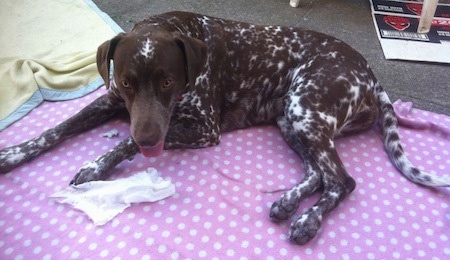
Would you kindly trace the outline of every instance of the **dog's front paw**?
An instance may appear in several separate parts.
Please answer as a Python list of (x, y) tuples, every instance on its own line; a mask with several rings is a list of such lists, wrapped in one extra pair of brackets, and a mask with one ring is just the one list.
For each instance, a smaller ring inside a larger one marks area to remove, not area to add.
[(283, 221), (286, 220), (295, 214), (299, 206), (299, 200), (293, 196), (289, 196), (285, 193), (283, 196), (273, 203), (270, 212), (270, 217), (272, 221), (277, 222)]
[(104, 171), (102, 166), (96, 160), (85, 165), (81, 168), (80, 168), (78, 172), (70, 183), (72, 185), (76, 185), (91, 181), (96, 181), (101, 180), (103, 179)]
[(291, 225), (289, 233), (289, 239), (293, 242), (301, 245), (305, 244), (315, 237), (321, 225), (321, 217), (314, 210), (310, 209), (304, 213), (297, 218)]

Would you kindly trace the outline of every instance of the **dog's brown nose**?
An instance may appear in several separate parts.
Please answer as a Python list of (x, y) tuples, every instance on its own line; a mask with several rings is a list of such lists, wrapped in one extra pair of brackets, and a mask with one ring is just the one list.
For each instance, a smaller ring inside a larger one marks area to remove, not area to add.
[(141, 153), (147, 157), (154, 157), (158, 156), (162, 153), (164, 146), (164, 138), (160, 129), (156, 128), (154, 129), (145, 129), (136, 131), (132, 131), (133, 133), (133, 138), (138, 145)]
[(131, 118), (131, 124), (130, 128), (131, 134), (135, 142), (140, 146), (154, 146), (160, 142), (164, 141), (164, 136), (161, 124), (155, 123), (153, 117), (149, 120), (146, 118), (141, 116), (139, 117)]
[(161, 130), (157, 127), (150, 129), (141, 129), (133, 131), (132, 134), (134, 141), (141, 147), (152, 147), (164, 141), (162, 135)]

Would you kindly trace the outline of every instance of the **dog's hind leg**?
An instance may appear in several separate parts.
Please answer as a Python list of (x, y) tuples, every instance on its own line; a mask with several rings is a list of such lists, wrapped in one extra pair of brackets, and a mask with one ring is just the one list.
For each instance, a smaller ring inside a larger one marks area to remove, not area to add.
[[(307, 75), (303, 75), (298, 82), (298, 87), (293, 86), (292, 90), (286, 96), (285, 118), (278, 121), (281, 130), (287, 142), (304, 160), (307, 170), (305, 179), (292, 189), (288, 191), (272, 206), (271, 219), (285, 219), (294, 214), (301, 199), (318, 189), (323, 188), (322, 195), (318, 201), (292, 222), (288, 238), (296, 244), (303, 244), (314, 238), (320, 228), (324, 216), (338, 206), (339, 202), (343, 200), (348, 194), (354, 190), (356, 184), (352, 177), (348, 174), (335, 148), (333, 139), (339, 124), (336, 109), (340, 104), (329, 102), (333, 100), (331, 92), (317, 92), (314, 77), (305, 80)], [(345, 92), (347, 87), (337, 85)], [(303, 81), (311, 85), (302, 85)], [(319, 105), (328, 102), (327, 106)]]
[(306, 177), (297, 185), (283, 194), (271, 207), (270, 216), (272, 220), (277, 221), (285, 220), (295, 214), (302, 199), (311, 194), (319, 188), (323, 187), (323, 192), (318, 202), (293, 221), (290, 229), (289, 236), (290, 240), (298, 244), (304, 244), (313, 238), (319, 229), (324, 215), (334, 209), (345, 196), (353, 190), (355, 186), (355, 182), (347, 173), (334, 147), (334, 143), (324, 135), (318, 134), (316, 136), (323, 136), (323, 139), (307, 138), (308, 134), (296, 132), (292, 126), (285, 118), (278, 119), (278, 124), (284, 137), (289, 145), (303, 158), (306, 168)]
[(314, 238), (320, 227), (324, 216), (338, 206), (339, 202), (343, 200), (355, 187), (355, 181), (350, 177), (341, 178), (343, 174), (335, 174), (332, 169), (328, 169), (322, 174), (323, 192), (320, 198), (312, 207), (308, 209), (292, 222), (289, 233), (289, 239), (293, 242), (299, 244), (304, 244)]
[(117, 98), (110, 96), (112, 95), (105, 94), (94, 101), (79, 112), (65, 121), (46, 131), (39, 136), (31, 140), (25, 142), (21, 144), (0, 150), (0, 173), (4, 173), (8, 172), (22, 164), (33, 159), (43, 152), (50, 149), (67, 138), (82, 132), (100, 124), (113, 116), (118, 112), (126, 108), (124, 106)]
[(321, 178), (320, 169), (316, 163), (311, 159), (305, 149), (294, 134), (292, 127), (287, 121), (285, 117), (280, 117), (277, 122), (281, 132), (286, 141), (291, 147), (292, 149), (300, 154), (304, 162), (306, 171), (306, 175), (302, 181), (291, 189), (287, 191), (276, 201), (272, 205), (270, 212), (270, 219), (276, 222), (287, 220), (296, 213), (302, 199), (308, 196), (321, 187)]

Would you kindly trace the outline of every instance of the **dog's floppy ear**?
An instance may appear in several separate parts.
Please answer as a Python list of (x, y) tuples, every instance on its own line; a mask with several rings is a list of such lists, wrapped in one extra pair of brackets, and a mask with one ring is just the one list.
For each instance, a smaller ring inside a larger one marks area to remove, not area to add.
[(97, 66), (99, 73), (103, 79), (105, 83), (107, 90), (110, 86), (110, 67), (111, 61), (113, 58), (115, 49), (117, 45), (121, 38), (125, 35), (124, 33), (120, 33), (112, 39), (105, 42), (98, 47), (97, 54)]
[(184, 35), (179, 32), (174, 32), (173, 34), (178, 45), (182, 50), (185, 55), (187, 72), (188, 78), (188, 82), (191, 89), (195, 88), (195, 80), (202, 70), (205, 64), (207, 56), (207, 46), (203, 41), (190, 37)]

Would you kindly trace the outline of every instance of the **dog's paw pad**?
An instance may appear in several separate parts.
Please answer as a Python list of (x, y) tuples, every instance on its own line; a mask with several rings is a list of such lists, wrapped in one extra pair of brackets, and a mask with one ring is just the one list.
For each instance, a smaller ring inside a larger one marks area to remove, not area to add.
[(299, 202), (294, 199), (289, 200), (284, 196), (283, 196), (273, 203), (270, 212), (270, 217), (272, 221), (277, 222), (283, 221), (288, 219), (289, 218), (293, 215), (294, 215), (297, 210), (299, 205), (298, 203)]
[(301, 245), (305, 244), (315, 237), (319, 229), (321, 224), (319, 216), (308, 210), (295, 220), (293, 222), (290, 227), (289, 236), (290, 241)]

